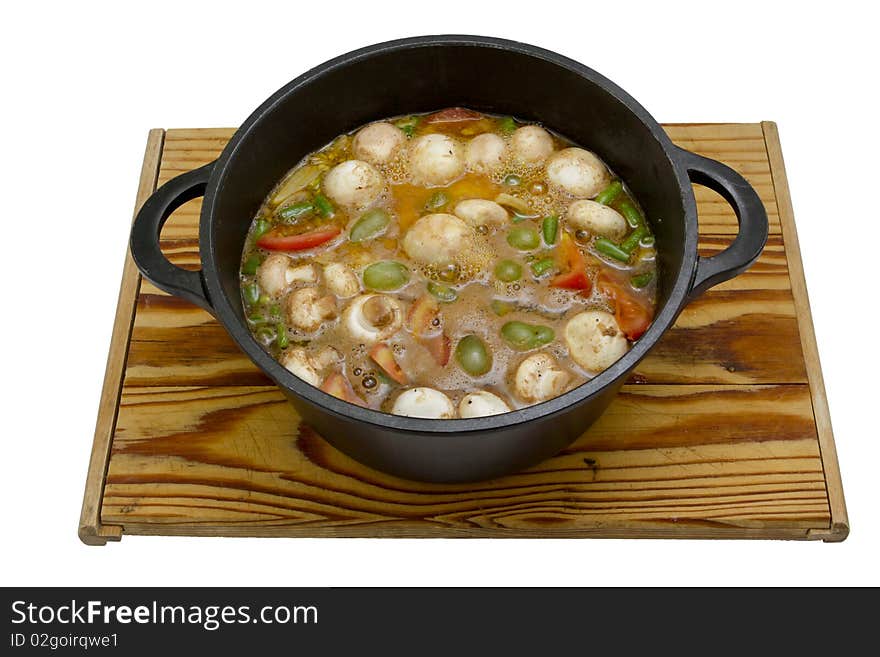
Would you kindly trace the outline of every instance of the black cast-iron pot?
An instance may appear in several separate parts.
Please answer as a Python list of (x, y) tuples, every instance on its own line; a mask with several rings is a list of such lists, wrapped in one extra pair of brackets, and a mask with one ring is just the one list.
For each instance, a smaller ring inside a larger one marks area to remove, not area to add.
[[(193, 302), (212, 313), (242, 349), (284, 391), (303, 418), (334, 446), (367, 465), (405, 478), (444, 482), (484, 479), (521, 469), (557, 453), (584, 432), (606, 408), (628, 375), (671, 325), (685, 305), (705, 290), (744, 271), (760, 254), (768, 233), (767, 215), (755, 191), (741, 176), (723, 164), (676, 147), (655, 120), (627, 93), (593, 70), (550, 51), (513, 41), (471, 36), (427, 36), (382, 43), (340, 56), (296, 78), (265, 101), (241, 126), (216, 161), (169, 181), (150, 197), (137, 216), (131, 235), (131, 252), (142, 274), (159, 288)], [(457, 105), (542, 123), (597, 154), (629, 185), (651, 221), (659, 256), (658, 309), (652, 325), (625, 356), (595, 378), (555, 399), (501, 415), (471, 419), (430, 420), (396, 416), (351, 405), (323, 392), (291, 374), (257, 343), (246, 325), (239, 290), (239, 268), (244, 240), (253, 216), (274, 185), (301, 157), (360, 125), (389, 116), (434, 110)], [(720, 193), (734, 208), (740, 224), (739, 233), (726, 250), (710, 258), (697, 257), (698, 227), (692, 183), (702, 184)], [(204, 195), (199, 229), (201, 272), (187, 271), (172, 265), (159, 250), (159, 233), (167, 217), (185, 201)]]

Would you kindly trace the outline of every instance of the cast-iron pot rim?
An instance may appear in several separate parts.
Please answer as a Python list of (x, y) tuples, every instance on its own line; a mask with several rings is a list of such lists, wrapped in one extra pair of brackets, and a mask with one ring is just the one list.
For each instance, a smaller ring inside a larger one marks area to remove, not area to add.
[[(234, 134), (213, 166), (202, 205), (199, 234), (202, 277), (215, 315), (241, 349), (278, 385), (326, 411), (369, 424), (415, 433), (456, 434), (497, 430), (553, 415), (585, 402), (622, 377), (636, 365), (672, 324), (685, 303), (695, 275), (697, 256), (696, 204), (687, 172), (675, 155), (677, 149), (661, 126), (634, 98), (608, 79), (583, 64), (548, 50), (520, 42), (491, 37), (462, 35), (429, 35), (389, 41), (358, 49), (330, 60), (297, 77), (273, 94), (254, 111)], [(231, 304), (241, 302), (227, 298), (219, 282), (211, 221), (217, 197), (224, 185), (230, 161), (234, 158), (242, 142), (261, 119), (289, 94), (337, 68), (380, 54), (419, 48), (445, 46), (496, 48), (542, 59), (573, 72), (603, 88), (645, 124), (662, 148), (679, 184), (685, 227), (681, 269), (664, 305), (646, 332), (624, 356), (607, 369), (575, 389), (547, 401), (499, 415), (467, 419), (423, 419), (394, 415), (350, 404), (320, 390), (295, 376), (263, 349), (236, 315)]]

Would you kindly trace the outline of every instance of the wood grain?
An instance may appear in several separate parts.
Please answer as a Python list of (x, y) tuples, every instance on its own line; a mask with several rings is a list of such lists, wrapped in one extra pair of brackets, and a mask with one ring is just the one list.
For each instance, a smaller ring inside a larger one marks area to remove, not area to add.
[(843, 541), (849, 535), (849, 523), (844, 496), (841, 476), (815, 334), (791, 200), (777, 127), (774, 122), (763, 122), (762, 128), (766, 136), (768, 155), (779, 205), (781, 221), (786, 241), (786, 253), (802, 342), (806, 368), (808, 375), (818, 439), (824, 464), (824, 473), (828, 487), (829, 503), (832, 519), (830, 528), (826, 530), (817, 530), (812, 537), (832, 541)]
[[(828, 489), (841, 485), (827, 459), (833, 457), (833, 439), (816, 411), (818, 361), (806, 356), (801, 344), (805, 330), (799, 253), (789, 248), (794, 229), (777, 140), (764, 124), (678, 124), (665, 126), (675, 143), (733, 166), (756, 187), (769, 213), (772, 234), (760, 259), (747, 273), (714, 289), (687, 307), (601, 419), (566, 451), (524, 472), (477, 484), (438, 485), (406, 481), (368, 469), (338, 452), (302, 423), (278, 389), (242, 354), (209, 314), (144, 282), (139, 288), (99, 520), (130, 534), (263, 536), (566, 537), (841, 538), (846, 519), (842, 496)], [(227, 129), (167, 130), (157, 178), (159, 183), (215, 159), (234, 131)], [(700, 224), (700, 253), (707, 256), (722, 250), (736, 231), (736, 215), (714, 192), (696, 187)], [(197, 227), (199, 200), (181, 206), (161, 233), (163, 250), (176, 265), (198, 268)]]
[[(109, 457), (130, 336), (139, 288), (140, 276), (128, 250), (126, 250), (117, 308), (107, 361), (91, 455), (88, 470), (79, 526), (79, 537), (85, 544), (102, 545), (108, 540), (120, 540), (122, 527), (102, 523), (100, 516), (104, 479)], [(162, 151), (164, 131), (155, 128), (149, 132), (138, 188), (134, 212), (137, 212), (155, 188)]]

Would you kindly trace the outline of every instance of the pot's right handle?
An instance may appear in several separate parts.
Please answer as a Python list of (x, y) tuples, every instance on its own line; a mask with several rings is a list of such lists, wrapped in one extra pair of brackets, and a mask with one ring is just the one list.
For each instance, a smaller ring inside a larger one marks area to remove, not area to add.
[(145, 278), (164, 291), (187, 300), (212, 313), (213, 309), (206, 294), (201, 272), (184, 269), (171, 263), (161, 251), (159, 241), (161, 229), (170, 215), (185, 202), (203, 195), (215, 163), (211, 163), (178, 176), (168, 181), (153, 193), (142, 206), (133, 223), (130, 240), (130, 250), (135, 263)]
[(720, 253), (710, 257), (699, 257), (694, 278), (688, 297), (689, 302), (709, 288), (730, 279), (743, 272), (755, 262), (761, 253), (767, 240), (769, 228), (766, 211), (756, 191), (739, 173), (722, 163), (679, 148), (680, 160), (686, 169), (691, 182), (705, 186), (719, 193), (733, 208), (739, 223), (739, 231), (732, 243)]

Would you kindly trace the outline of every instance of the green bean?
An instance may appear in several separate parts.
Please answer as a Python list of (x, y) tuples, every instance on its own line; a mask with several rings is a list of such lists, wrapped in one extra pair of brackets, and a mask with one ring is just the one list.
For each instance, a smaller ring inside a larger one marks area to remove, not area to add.
[(277, 321), (281, 321), (281, 307), (277, 304), (272, 304), (268, 309), (269, 317)]
[(420, 121), (420, 117), (416, 116), (410, 116), (399, 119), (395, 121), (395, 125), (404, 132), (407, 136), (411, 137)]
[(517, 127), (515, 122), (512, 117), (504, 117), (498, 120), (498, 128), (501, 133), (505, 135), (510, 135), (515, 131)]
[(308, 201), (302, 202), (287, 206), (279, 210), (279, 215), (284, 219), (290, 221), (310, 212), (314, 209), (314, 205)]
[(622, 190), (622, 185), (621, 181), (617, 180), (610, 184), (596, 196), (594, 201), (606, 205), (608, 205), (615, 200)]
[(493, 299), (490, 305), (491, 308), (494, 313), (499, 316), (503, 316), (511, 312), (516, 309), (516, 305), (514, 303), (497, 299)]
[(390, 291), (398, 289), (402, 287), (409, 281), (410, 273), (406, 266), (396, 261), (379, 261), (368, 266), (363, 273), (363, 280), (365, 285), (370, 289), (382, 291)]
[(534, 227), (530, 226), (516, 226), (509, 231), (507, 238), (507, 242), (513, 247), (519, 250), (527, 251), (537, 249), (540, 245), (540, 238)]
[(636, 275), (631, 278), (631, 283), (634, 288), (640, 289), (645, 287), (652, 281), (654, 277), (654, 273), (650, 271), (640, 274)]
[(249, 322), (257, 325), (266, 323), (266, 319), (264, 315), (255, 312), (250, 314), (247, 318)]
[(251, 305), (256, 304), (260, 297), (260, 293), (259, 286), (255, 283), (250, 283), (242, 288), (244, 297), (246, 302)]
[(644, 225), (644, 220), (639, 210), (628, 200), (624, 200), (619, 207), (621, 212), (632, 229)]
[(503, 184), (507, 186), (517, 186), (521, 184), (522, 180), (520, 176), (516, 174), (508, 174), (503, 180)]
[(500, 280), (506, 282), (512, 282), (518, 280), (522, 274), (522, 268), (520, 264), (512, 260), (503, 260), (498, 262), (494, 270), (495, 276)]
[(352, 227), (349, 237), (350, 241), (355, 242), (361, 242), (379, 235), (385, 230), (390, 222), (390, 218), (387, 212), (381, 209), (375, 208), (364, 213)]
[(266, 305), (270, 303), (271, 301), (271, 297), (267, 294), (263, 293), (259, 295), (258, 303), (262, 305)]
[(446, 205), (449, 201), (447, 194), (442, 191), (435, 191), (428, 200), (425, 206), (426, 210), (436, 210)]
[(483, 341), (477, 335), (467, 335), (461, 339), (456, 347), (455, 353), (456, 359), (460, 366), (469, 374), (473, 376), (480, 376), (487, 373), (492, 368), (492, 355)]
[(247, 258), (242, 266), (241, 271), (243, 274), (250, 275), (254, 275), (262, 262), (262, 258), (258, 253), (254, 253)]
[(542, 232), (545, 244), (552, 246), (556, 241), (557, 235), (558, 233), (559, 219), (558, 215), (549, 215), (543, 219), (542, 226)]
[(640, 240), (640, 245), (644, 247), (653, 247), (655, 244), (655, 238), (652, 234), (647, 234)]
[(542, 325), (533, 325), (518, 321), (511, 321), (504, 324), (501, 329), (502, 337), (514, 347), (520, 350), (528, 350), (540, 347), (550, 343), (555, 338), (555, 334), (552, 328)]
[(255, 335), (257, 339), (264, 343), (269, 343), (275, 339), (276, 339), (276, 334), (274, 329), (270, 327), (266, 326), (260, 326), (257, 330)]
[(449, 286), (430, 281), (427, 286), (428, 292), (440, 301), (448, 303), (454, 301), (459, 297), (455, 289)]
[(595, 249), (604, 255), (623, 262), (628, 262), (630, 258), (630, 254), (622, 249), (619, 245), (608, 239), (603, 237), (604, 238), (598, 238), (594, 243)]
[(553, 257), (546, 257), (531, 263), (531, 270), (536, 277), (540, 277), (554, 267), (555, 262)]
[(287, 330), (283, 323), (280, 322), (276, 324), (276, 343), (279, 348), (283, 349), (287, 348), (289, 344), (289, 340)]
[(257, 239), (267, 232), (271, 227), (271, 223), (263, 218), (255, 220), (253, 234), (254, 239)]
[(630, 255), (637, 248), (641, 240), (647, 233), (647, 229), (643, 226), (639, 226), (624, 240), (619, 245), (620, 249)]
[(327, 218), (332, 217), (335, 212), (332, 204), (327, 197), (320, 193), (316, 193), (313, 199), (314, 207), (322, 217)]

